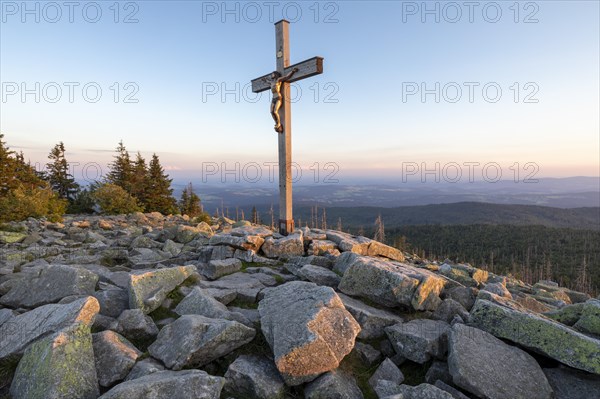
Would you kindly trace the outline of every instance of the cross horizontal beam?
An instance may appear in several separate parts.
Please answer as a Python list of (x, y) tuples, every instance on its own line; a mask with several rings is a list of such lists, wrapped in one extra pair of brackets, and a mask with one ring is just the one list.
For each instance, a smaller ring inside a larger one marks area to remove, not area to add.
[[(289, 81), (291, 83), (323, 73), (323, 57), (314, 57), (312, 58), (290, 66), (286, 67), (283, 74), (284, 76), (291, 72), (294, 68), (298, 68), (298, 70)], [(255, 94), (270, 89), (270, 73), (256, 79), (252, 80), (252, 90)]]

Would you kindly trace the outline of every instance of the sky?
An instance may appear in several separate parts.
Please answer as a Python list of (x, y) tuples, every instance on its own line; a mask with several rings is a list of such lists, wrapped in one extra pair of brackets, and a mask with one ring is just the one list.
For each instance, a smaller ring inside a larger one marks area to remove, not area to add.
[(96, 174), (96, 165), (104, 172), (120, 139), (132, 153), (139, 151), (147, 158), (155, 151), (171, 175), (190, 180), (211, 171), (249, 173), (250, 165), (263, 165), (277, 161), (277, 138), (269, 111), (269, 93), (252, 94), (248, 82), (275, 69), (274, 22), (286, 17), (290, 22), (291, 60), (293, 64), (318, 55), (325, 58), (323, 74), (292, 85), (293, 160), (305, 170), (336, 171), (343, 177), (379, 178), (434, 173), (468, 175), (470, 166), (477, 176), (500, 169), (505, 179), (534, 173), (536, 177), (600, 176), (599, 75), (599, 1), (472, 2), (340, 1), (257, 2), (157, 1), (40, 2), (0, 1), (0, 78), (1, 84), (0, 129), (11, 148), (21, 150), (34, 163), (44, 163), (51, 147), (63, 140), (76, 177)]

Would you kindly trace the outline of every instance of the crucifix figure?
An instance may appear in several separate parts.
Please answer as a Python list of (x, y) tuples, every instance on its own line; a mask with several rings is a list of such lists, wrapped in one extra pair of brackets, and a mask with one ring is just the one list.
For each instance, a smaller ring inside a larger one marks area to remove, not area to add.
[(273, 96), (271, 107), (271, 114), (275, 122), (275, 129), (278, 133), (279, 163), (279, 232), (285, 236), (294, 231), (294, 224), (292, 208), (291, 146), (291, 120), (290, 83), (323, 73), (323, 57), (315, 57), (290, 66), (289, 35), (289, 22), (283, 19), (275, 24), (276, 36), (276, 71), (253, 80), (252, 81), (252, 89), (254, 94), (271, 89)]

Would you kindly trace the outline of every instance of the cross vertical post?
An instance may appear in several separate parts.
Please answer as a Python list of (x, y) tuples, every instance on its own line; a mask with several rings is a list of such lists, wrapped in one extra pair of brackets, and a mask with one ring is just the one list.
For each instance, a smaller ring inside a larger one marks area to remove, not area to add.
[[(294, 230), (292, 194), (291, 161), (292, 148), (291, 135), (291, 112), (290, 91), (290, 82), (284, 82), (282, 86), (283, 102), (279, 112), (284, 131), (278, 135), (279, 162), (279, 232), (285, 236)], [(290, 64), (289, 35), (289, 22), (284, 19), (276, 23), (276, 62), (277, 70), (283, 77), (285, 74), (285, 70)]]
[(292, 207), (292, 176), (291, 169), (292, 165), (291, 118), (290, 83), (323, 73), (323, 57), (315, 57), (290, 66), (289, 22), (283, 19), (275, 24), (276, 32), (276, 71), (252, 80), (252, 92), (257, 93), (271, 89), (273, 93), (273, 100), (271, 106), (271, 115), (277, 121), (275, 129), (278, 133), (279, 189), (279, 213), (278, 230), (284, 236), (294, 231), (294, 223)]

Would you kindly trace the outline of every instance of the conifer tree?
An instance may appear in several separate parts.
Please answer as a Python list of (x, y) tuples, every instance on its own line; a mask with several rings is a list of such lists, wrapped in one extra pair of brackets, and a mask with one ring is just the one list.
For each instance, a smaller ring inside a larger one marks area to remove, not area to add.
[(259, 219), (258, 212), (255, 206), (253, 206), (251, 214), (251, 223), (255, 224), (259, 224), (260, 223)]
[(131, 178), (131, 195), (135, 197), (141, 205), (145, 206), (147, 200), (146, 195), (147, 190), (150, 183), (148, 173), (148, 167), (145, 160), (138, 151), (135, 162), (133, 164)]
[(145, 212), (159, 212), (166, 215), (178, 212), (177, 211), (177, 202), (173, 196), (172, 197), (173, 190), (171, 186), (172, 179), (168, 177), (160, 163), (159, 158), (156, 154), (153, 154), (152, 159), (149, 164), (148, 177), (148, 185), (146, 191)]
[(13, 157), (14, 153), (9, 148), (3, 140), (4, 136), (3, 134), (0, 134), (0, 196), (8, 195), (8, 192), (14, 184), (15, 180), (15, 161)]
[(46, 179), (49, 183), (52, 189), (58, 194), (60, 198), (69, 200), (71, 202), (73, 201), (79, 189), (79, 185), (75, 181), (73, 177), (69, 172), (69, 167), (65, 155), (65, 149), (64, 144), (62, 141), (52, 149), (48, 157), (52, 162), (46, 164)]
[(385, 241), (385, 232), (383, 220), (382, 221), (381, 215), (378, 215), (377, 219), (375, 221), (375, 231), (374, 240), (384, 243)]
[(114, 160), (109, 166), (110, 169), (105, 182), (119, 186), (129, 193), (131, 193), (131, 187), (133, 171), (133, 167), (128, 151), (121, 140), (116, 150), (116, 155), (114, 156)]
[(189, 215), (187, 216), (194, 217), (198, 216), (203, 213), (201, 204), (200, 197), (194, 193), (192, 183), (189, 183), (183, 191), (180, 202), (179, 206), (182, 214)]

